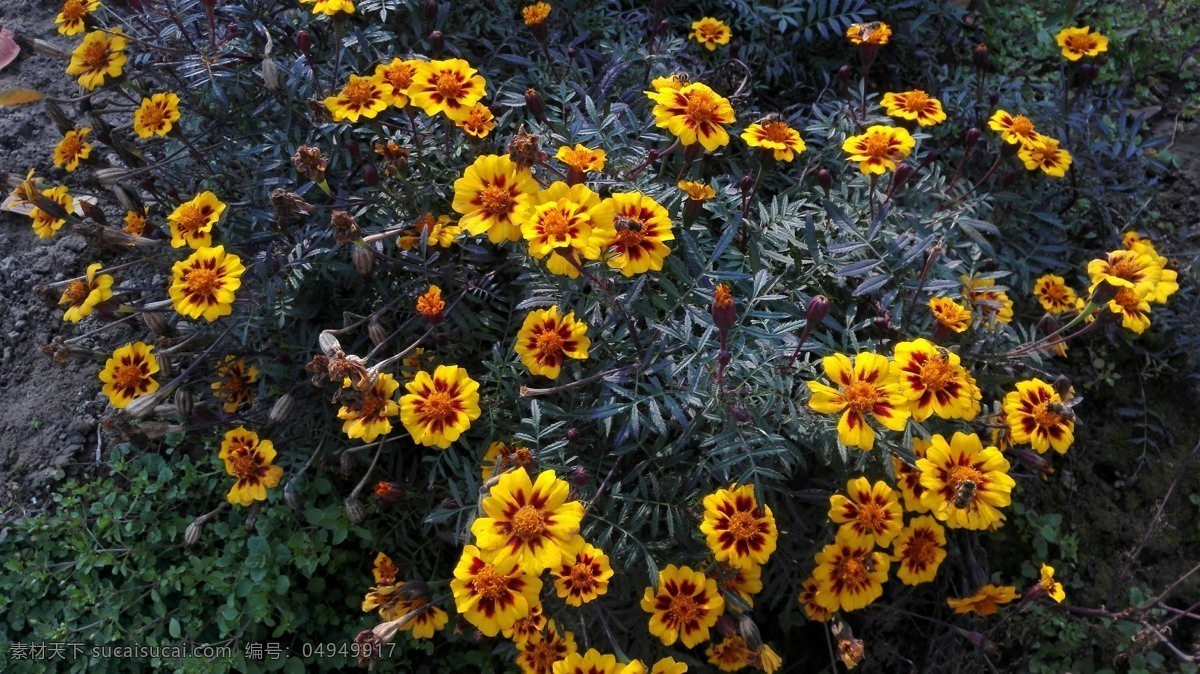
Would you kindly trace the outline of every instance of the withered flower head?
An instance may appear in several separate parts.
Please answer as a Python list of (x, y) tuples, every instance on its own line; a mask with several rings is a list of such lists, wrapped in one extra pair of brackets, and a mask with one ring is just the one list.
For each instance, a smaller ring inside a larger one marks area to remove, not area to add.
[(528, 133), (522, 125), (507, 147), (507, 152), (512, 160), (519, 168), (528, 169), (534, 165), (543, 162), (547, 157), (546, 153), (541, 150), (539, 136)]
[(334, 211), (331, 216), (331, 220), (330, 225), (334, 232), (335, 239), (339, 243), (347, 243), (357, 238), (359, 234), (359, 229), (357, 226), (355, 217), (347, 211)]
[(270, 202), (275, 212), (277, 221), (282, 223), (297, 219), (298, 215), (310, 213), (314, 207), (296, 194), (277, 187), (270, 195)]
[(312, 376), (312, 384), (319, 388), (324, 386), (326, 382), (332, 382), (340, 386), (345, 379), (349, 378), (353, 389), (359, 391), (369, 388), (372, 379), (361, 358), (351, 355), (347, 356), (342, 350), (336, 350), (329, 357), (318, 354), (304, 367)]
[(310, 180), (314, 182), (321, 182), (324, 178), (327, 163), (319, 148), (308, 146), (300, 146), (292, 158), (293, 163), (297, 171), (303, 174)]
[(63, 336), (54, 336), (50, 344), (44, 345), (40, 347), (41, 352), (50, 358), (57, 365), (64, 365), (69, 358), (71, 352), (69, 347), (65, 343)]
[(374, 151), (382, 157), (386, 163), (385, 173), (389, 175), (397, 175), (401, 169), (407, 166), (409, 159), (410, 153), (408, 149), (401, 146), (393, 140), (389, 140), (386, 144), (377, 142), (374, 146)]

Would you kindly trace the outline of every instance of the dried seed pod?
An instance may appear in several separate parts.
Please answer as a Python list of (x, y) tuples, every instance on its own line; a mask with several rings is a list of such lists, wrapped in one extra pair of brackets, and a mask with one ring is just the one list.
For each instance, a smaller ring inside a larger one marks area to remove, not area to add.
[(290, 413), (294, 404), (295, 400), (294, 396), (288, 392), (276, 400), (269, 414), (269, 422), (272, 424), (279, 424), (286, 420)]
[(320, 333), (319, 338), (319, 345), (323, 353), (328, 357), (333, 357), (337, 352), (342, 352), (342, 348), (338, 339), (332, 332), (327, 330)]
[(376, 317), (372, 317), (368, 324), (368, 335), (374, 345), (377, 346), (383, 343), (387, 337), (387, 332), (381, 325)]
[(351, 252), (351, 256), (353, 264), (358, 273), (364, 277), (370, 275), (374, 266), (374, 255), (364, 244), (353, 248)]
[(198, 544), (204, 525), (207, 521), (206, 517), (202, 516), (192, 521), (185, 530), (184, 541), (187, 546), (194, 546)]
[(131, 402), (124, 408), (121, 411), (125, 417), (133, 419), (142, 419), (149, 415), (161, 403), (165, 396), (166, 391), (160, 389), (160, 391), (153, 394), (143, 396), (136, 399)]
[(174, 408), (185, 422), (191, 418), (194, 403), (191, 395), (185, 390), (181, 388), (176, 391), (174, 398)]
[(344, 504), (346, 511), (348, 517), (353, 524), (361, 524), (365, 518), (365, 509), (360, 501), (356, 498), (350, 497), (345, 500)]
[(294, 486), (292, 481), (290, 481), (285, 485), (284, 492), (284, 502), (295, 512), (299, 512), (302, 508), (303, 503), (297, 489)]

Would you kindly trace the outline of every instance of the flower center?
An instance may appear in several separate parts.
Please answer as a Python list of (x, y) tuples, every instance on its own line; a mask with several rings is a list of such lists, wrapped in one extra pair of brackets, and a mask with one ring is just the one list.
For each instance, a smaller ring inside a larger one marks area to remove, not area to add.
[(835, 577), (840, 580), (842, 584), (852, 588), (865, 585), (868, 580), (867, 570), (862, 558), (857, 555), (850, 554), (843, 557), (835, 564)]
[(720, 27), (715, 25), (707, 25), (699, 28), (698, 31), (705, 42), (706, 41), (714, 41), (718, 39), (722, 36), (722, 31)]
[(731, 517), (727, 528), (731, 535), (737, 539), (743, 541), (752, 539), (758, 534), (759, 528), (759, 520), (753, 513), (742, 511), (738, 511)]
[(782, 122), (769, 122), (763, 126), (764, 134), (768, 140), (783, 143), (789, 142), (791, 129), (788, 125)]
[(572, 567), (570, 574), (571, 584), (577, 587), (581, 587), (588, 586), (592, 583), (593, 575), (589, 564), (579, 563)]
[(490, 214), (506, 214), (512, 209), (513, 201), (512, 195), (507, 188), (495, 185), (487, 185), (481, 191), (479, 197), (484, 210)]
[(194, 295), (211, 295), (214, 289), (218, 286), (219, 280), (216, 270), (201, 268), (197, 268), (187, 272), (185, 283), (188, 293)]
[(843, 390), (842, 397), (846, 402), (850, 409), (855, 412), (863, 412), (872, 410), (879, 396), (875, 385), (869, 382), (861, 381), (854, 381)]
[(1137, 311), (1142, 300), (1135, 291), (1129, 288), (1121, 288), (1118, 292), (1113, 301), (1120, 307), (1128, 312), (1133, 312)]
[(535, 663), (534, 671), (550, 671), (555, 663), (562, 659), (557, 644), (548, 637), (536, 644), (531, 650), (527, 652), (533, 662)]
[(73, 281), (64, 293), (71, 305), (81, 305), (90, 293), (90, 289), (87, 284), (82, 281)]
[(1068, 300), (1066, 289), (1066, 287), (1061, 285), (1053, 284), (1046, 287), (1044, 291), (1045, 297), (1053, 303), (1066, 303)]
[(434, 391), (428, 395), (425, 401), (425, 415), (436, 420), (445, 420), (453, 416), (454, 412), (454, 401), (450, 394), (442, 391)]
[(62, 143), (63, 153), (70, 157), (73, 157), (79, 154), (81, 151), (83, 143), (79, 137), (73, 135), (64, 139)]
[(247, 452), (241, 451), (234, 454), (231, 458), (231, 466), (234, 472), (239, 478), (244, 479), (257, 475), (258, 471), (258, 465), (253, 455)]
[(920, 111), (924, 109), (930, 100), (925, 91), (915, 90), (908, 93), (904, 100), (904, 107), (911, 111)]
[(884, 530), (887, 520), (885, 511), (877, 504), (873, 502), (869, 502), (864, 504), (859, 504), (856, 519), (862, 529), (871, 532), (880, 532)]
[(89, 43), (84, 53), (82, 60), (85, 65), (94, 71), (108, 67), (108, 56), (109, 44), (107, 40), (101, 40)]
[(178, 219), (177, 226), (183, 232), (198, 232), (207, 224), (209, 219), (207, 209), (191, 206), (187, 206), (182, 211)]
[(64, 22), (69, 23), (75, 22), (82, 18), (87, 12), (81, 0), (68, 0), (64, 4), (61, 12), (63, 16)]
[(531, 505), (524, 505), (511, 518), (514, 533), (521, 538), (528, 539), (539, 536), (545, 529), (545, 518), (537, 508)]
[(936, 553), (935, 541), (923, 529), (914, 533), (908, 544), (905, 556), (910, 567), (919, 568), (927, 567), (934, 562)]
[(954, 373), (949, 363), (939, 355), (931, 356), (921, 367), (920, 374), (921, 381), (927, 389), (935, 392), (943, 390), (954, 378)]
[(1044, 401), (1036, 405), (1030, 413), (1037, 425), (1042, 428), (1049, 428), (1057, 426), (1062, 423), (1062, 417), (1048, 409), (1053, 403), (1052, 401)]
[(501, 598), (507, 585), (506, 580), (497, 573), (493, 565), (488, 564), (478, 572), (472, 582), (475, 592), (490, 600), (495, 601)]
[(562, 210), (556, 208), (548, 211), (542, 216), (542, 226), (543, 230), (548, 237), (559, 238), (565, 238), (570, 230), (570, 220)]
[(374, 389), (363, 396), (361, 404), (360, 415), (362, 418), (369, 419), (376, 418), (381, 410), (385, 408), (385, 399), (374, 390)]
[(685, 110), (687, 115), (692, 118), (697, 125), (715, 120), (717, 111), (718, 103), (712, 95), (707, 92), (701, 91), (695, 91), (689, 95)]
[(645, 233), (641, 230), (627, 228), (618, 230), (614, 238), (614, 243), (627, 249), (639, 246), (646, 238)]
[(114, 382), (119, 389), (133, 390), (138, 388), (144, 380), (142, 369), (140, 363), (132, 363), (119, 366), (115, 371), (113, 376)]
[(869, 136), (866, 140), (864, 154), (871, 157), (884, 157), (890, 155), (891, 151), (892, 141), (890, 134), (880, 133), (876, 133)]
[(398, 91), (402, 93), (411, 86), (414, 72), (406, 65), (400, 65), (398, 67), (385, 71), (385, 77), (390, 84)]
[(559, 355), (563, 350), (563, 340), (561, 336), (557, 331), (545, 332), (539, 335), (536, 340), (536, 349), (539, 355), (544, 357)]
[(1089, 33), (1087, 34), (1077, 34), (1069, 35), (1065, 41), (1067, 47), (1073, 51), (1084, 52), (1095, 49), (1097, 42), (1093, 34)]
[(1010, 131), (1015, 134), (1023, 136), (1027, 136), (1032, 134), (1034, 130), (1034, 125), (1030, 119), (1022, 115), (1018, 115), (1012, 119), (1010, 126)]
[(692, 595), (674, 595), (671, 600), (670, 606), (667, 612), (670, 617), (678, 624), (689, 624), (696, 621), (700, 612), (700, 608)]
[(950, 469), (948, 476), (946, 480), (947, 486), (950, 491), (957, 494), (965, 483), (969, 482), (973, 484), (978, 488), (983, 480), (982, 474), (976, 469), (970, 466), (957, 465)]
[(1110, 275), (1127, 280), (1134, 280), (1138, 275), (1140, 268), (1136, 261), (1135, 257), (1131, 255), (1121, 255), (1117, 259), (1111, 266)]
[(458, 73), (447, 71), (441, 73), (437, 76), (436, 89), (441, 96), (446, 99), (456, 99), (463, 94), (463, 86)]
[(349, 82), (345, 87), (342, 93), (342, 97), (348, 106), (358, 107), (362, 107), (369, 103), (376, 95), (376, 87), (369, 79), (363, 78)]
[(140, 110), (142, 124), (147, 127), (154, 128), (160, 127), (165, 117), (165, 110), (158, 106), (152, 104)]

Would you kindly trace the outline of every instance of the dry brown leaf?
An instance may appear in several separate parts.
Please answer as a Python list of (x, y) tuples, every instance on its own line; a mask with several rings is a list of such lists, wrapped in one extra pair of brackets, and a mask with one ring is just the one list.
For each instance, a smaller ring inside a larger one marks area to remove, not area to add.
[(12, 106), (37, 101), (42, 98), (42, 94), (36, 91), (27, 89), (14, 88), (10, 89), (0, 90), (0, 106)]

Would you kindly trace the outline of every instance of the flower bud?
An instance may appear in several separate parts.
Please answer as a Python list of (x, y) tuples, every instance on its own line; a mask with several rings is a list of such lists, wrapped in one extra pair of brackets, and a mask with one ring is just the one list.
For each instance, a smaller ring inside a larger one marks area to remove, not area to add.
[(738, 632), (745, 642), (747, 647), (752, 651), (757, 651), (762, 645), (762, 640), (759, 630), (751, 617), (744, 614), (738, 620)]
[(743, 407), (737, 406), (730, 407), (730, 412), (734, 419), (739, 423), (747, 423), (752, 421), (753, 417), (751, 413)]
[(196, 546), (202, 533), (203, 526), (206, 522), (206, 518), (201, 516), (192, 521), (185, 530), (184, 541), (186, 546)]
[(439, 509), (447, 510), (451, 510), (459, 507), (459, 504), (456, 499), (452, 498), (445, 498), (439, 505)]
[(848, 85), (851, 77), (851, 68), (847, 65), (843, 65), (838, 71), (838, 77), (843, 85)]
[(363, 504), (357, 498), (349, 497), (344, 502), (344, 506), (349, 520), (355, 525), (360, 524), (364, 521), (366, 513)]
[(566, 433), (565, 436), (568, 442), (573, 442), (579, 439), (581, 432), (576, 428), (569, 428)]
[(999, 103), (1000, 97), (997, 92), (994, 91), (989, 93), (988, 99), (991, 107), (995, 107)]
[(302, 508), (303, 503), (291, 479), (285, 486), (284, 491), (284, 502), (295, 512), (299, 512)]
[(342, 348), (338, 339), (331, 331), (326, 330), (319, 334), (319, 345), (325, 356), (332, 357), (336, 353), (343, 352)]
[(973, 50), (972, 58), (975, 66), (983, 71), (988, 67), (989, 61), (989, 50), (985, 43), (979, 43)]
[(429, 34), (428, 39), (432, 52), (436, 55), (440, 53), (444, 47), (444, 38), (442, 32), (438, 30), (434, 30)]
[(185, 422), (191, 418), (193, 407), (193, 400), (191, 395), (185, 390), (181, 388), (176, 391), (174, 398), (174, 408)]
[(716, 627), (721, 636), (727, 637), (732, 636), (737, 633), (736, 624), (733, 619), (728, 614), (724, 614), (717, 620)]
[(61, 134), (65, 134), (76, 127), (58, 104), (47, 98), (42, 101), (44, 110), (53, 122)]
[(439, 9), (437, 0), (426, 0), (423, 5), (423, 12), (426, 20), (431, 23), (437, 19)]
[(819, 324), (825, 319), (829, 312), (830, 308), (829, 300), (823, 295), (816, 295), (811, 298), (808, 303), (806, 309), (807, 325), (814, 326)]
[(659, 33), (664, 36), (668, 34), (670, 25), (668, 20), (664, 19), (659, 22)]
[(310, 57), (313, 44), (311, 33), (308, 30), (302, 29), (295, 33), (294, 38), (294, 42), (305, 57)]
[(1008, 189), (1016, 180), (1017, 176), (1016, 172), (1011, 169), (1007, 169), (1001, 177), (1001, 186)]
[(831, 172), (826, 169), (820, 169), (817, 174), (818, 182), (823, 191), (826, 198), (828, 199), (830, 190), (833, 183), (833, 178)]
[(368, 324), (368, 335), (373, 345), (377, 346), (384, 342), (387, 337), (387, 333), (376, 317), (372, 317)]
[(381, 481), (374, 487), (374, 492), (379, 501), (390, 504), (403, 500), (406, 494), (405, 490), (397, 483), (385, 481)]
[(735, 303), (728, 285), (720, 284), (715, 288), (711, 309), (711, 315), (715, 326), (722, 332), (726, 332), (737, 323), (737, 317)]
[(256, 502), (247, 512), (243, 521), (244, 530), (249, 533), (254, 531), (258, 516), (261, 510), (262, 504), (264, 502)]
[(200, 0), (201, 4), (205, 7), (206, 11), (211, 13), (215, 9), (216, 5), (216, 0)]
[(894, 193), (897, 188), (905, 183), (910, 176), (915, 172), (915, 168), (907, 164), (900, 164), (895, 170), (893, 176), (890, 191)]
[(740, 52), (740, 46), (741, 46), (739, 41), (732, 41), (729, 46), (729, 57), (734, 60), (738, 59)]
[(365, 164), (360, 171), (364, 182), (371, 187), (377, 187), (380, 183), (380, 176), (377, 168), (372, 164)]
[(965, 134), (965, 143), (967, 148), (970, 148), (976, 145), (981, 136), (981, 131), (975, 127), (970, 127)]
[(1081, 84), (1085, 87), (1097, 79), (1099, 72), (1099, 66), (1092, 63), (1086, 63), (1081, 66), (1079, 72)]
[(402, 599), (410, 601), (426, 597), (429, 593), (429, 588), (427, 584), (419, 580), (417, 581), (406, 581), (403, 585), (399, 592)]
[(546, 119), (545, 110), (545, 103), (539, 92), (533, 88), (529, 88), (525, 93), (526, 110), (539, 122), (545, 123)]
[(745, 175), (739, 182), (739, 187), (743, 194), (747, 196), (752, 189), (754, 184), (754, 180), (748, 175)]
[(269, 414), (269, 422), (273, 424), (279, 424), (286, 420), (290, 413), (294, 405), (295, 399), (292, 394), (288, 393), (278, 398), (274, 404)]
[(568, 59), (574, 60), (577, 54), (577, 50), (573, 47), (569, 47), (567, 51)]
[(141, 313), (142, 320), (147, 327), (157, 335), (162, 336), (167, 334), (168, 326), (165, 316), (160, 312), (147, 311)]
[(371, 251), (364, 245), (357, 245), (352, 248), (351, 253), (352, 261), (355, 268), (359, 274), (365, 277), (370, 275), (373, 269), (374, 263), (374, 256)]
[(587, 484), (590, 480), (590, 475), (588, 471), (581, 466), (577, 466), (571, 471), (570, 475), (572, 483), (577, 487), (581, 487)]

